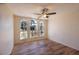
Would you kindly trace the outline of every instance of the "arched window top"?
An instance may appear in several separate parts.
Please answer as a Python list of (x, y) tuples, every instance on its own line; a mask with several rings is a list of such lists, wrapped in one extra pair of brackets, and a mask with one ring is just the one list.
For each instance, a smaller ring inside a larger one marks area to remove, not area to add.
[(37, 23), (36, 19), (32, 19), (31, 21), (34, 25), (35, 24)]
[(31, 26), (33, 26), (37, 25), (37, 23), (36, 19), (32, 19), (31, 22)]
[(27, 28), (27, 20), (26, 20), (23, 18), (21, 18), (20, 21), (20, 28), (23, 32), (25, 30), (26, 32)]

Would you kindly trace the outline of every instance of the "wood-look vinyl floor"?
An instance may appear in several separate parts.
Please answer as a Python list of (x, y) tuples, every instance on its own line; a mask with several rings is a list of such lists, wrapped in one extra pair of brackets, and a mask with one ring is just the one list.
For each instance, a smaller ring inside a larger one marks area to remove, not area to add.
[(79, 51), (76, 50), (68, 47), (56, 42), (49, 40), (48, 40), (42, 39), (44, 40), (31, 41), (31, 42), (19, 44), (15, 45), (11, 55), (78, 55), (79, 53)]

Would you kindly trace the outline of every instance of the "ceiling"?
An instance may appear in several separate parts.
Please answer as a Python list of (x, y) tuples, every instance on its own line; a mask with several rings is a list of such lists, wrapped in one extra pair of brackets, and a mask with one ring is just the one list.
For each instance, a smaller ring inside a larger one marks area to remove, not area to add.
[(5, 4), (13, 13), (17, 15), (31, 17), (36, 18), (38, 16), (33, 13), (40, 13), (41, 9), (46, 8), (50, 9), (49, 10), (49, 12), (53, 12), (56, 11), (58, 13), (64, 12), (65, 10), (65, 12), (71, 10), (69, 11), (74, 10), (79, 10), (79, 4), (78, 3), (74, 4), (70, 3), (71, 4), (64, 3), (66, 4), (62, 3), (12, 3), (8, 4)]

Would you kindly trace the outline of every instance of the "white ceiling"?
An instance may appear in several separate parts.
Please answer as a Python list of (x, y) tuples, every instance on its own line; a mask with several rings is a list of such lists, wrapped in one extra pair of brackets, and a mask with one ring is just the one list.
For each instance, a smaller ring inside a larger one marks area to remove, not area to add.
[(53, 12), (56, 11), (57, 13), (61, 13), (61, 12), (69, 10), (67, 11), (71, 10), (69, 11), (74, 10), (79, 10), (79, 4), (75, 3), (77, 4), (68, 4), (64, 3), (66, 4), (62, 3), (64, 4), (60, 3), (62, 4), (58, 3), (60, 4), (52, 3), (14, 3), (16, 4), (12, 3), (13, 4), (6, 4), (6, 5), (13, 13), (18, 15), (25, 16), (34, 17), (34, 18), (38, 16), (32, 13), (40, 13), (41, 9), (46, 8), (50, 9), (49, 10), (49, 12)]
[[(53, 6), (53, 4), (47, 3), (23, 3), (19, 4), (21, 3), (18, 3), (14, 4), (6, 4), (11, 11), (15, 14), (23, 16), (27, 16), (34, 17), (34, 18), (38, 16), (33, 13), (40, 13), (42, 9), (46, 7), (47, 8), (49, 9), (49, 12), (54, 9), (52, 6)], [(52, 12), (53, 12), (54, 11), (52, 11)]]

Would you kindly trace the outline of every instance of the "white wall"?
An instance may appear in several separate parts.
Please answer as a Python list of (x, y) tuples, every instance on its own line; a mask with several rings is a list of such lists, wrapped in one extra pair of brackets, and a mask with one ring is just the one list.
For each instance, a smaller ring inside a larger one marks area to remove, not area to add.
[(8, 7), (4, 5), (6, 4), (0, 4), (0, 52), (1, 56), (3, 54), (10, 54), (12, 50), (13, 46), (13, 21), (12, 23), (13, 20), (11, 11), (7, 8)]
[(52, 16), (49, 18), (48, 31), (49, 39), (60, 43), (73, 48), (79, 50), (79, 8), (78, 10), (79, 6), (78, 8), (79, 4), (70, 4), (66, 5), (68, 4), (64, 4), (62, 5), (60, 7), (60, 5), (56, 8), (59, 8), (57, 10), (57, 14)]

